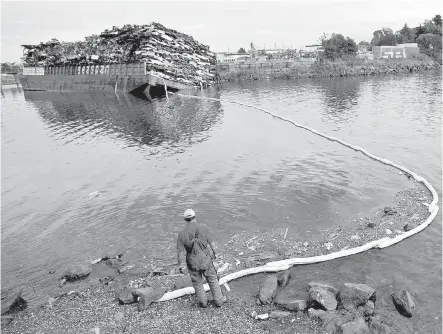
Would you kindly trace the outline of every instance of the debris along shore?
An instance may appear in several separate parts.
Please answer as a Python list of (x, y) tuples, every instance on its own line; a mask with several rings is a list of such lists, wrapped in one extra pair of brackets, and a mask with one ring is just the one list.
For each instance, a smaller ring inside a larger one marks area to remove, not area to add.
[[(31, 333), (40, 332), (63, 333), (88, 333), (97, 328), (106, 333), (119, 333), (123, 331), (134, 333), (161, 333), (177, 331), (193, 332), (254, 333), (276, 332), (283, 333), (323, 333), (332, 313), (337, 334), (343, 324), (357, 320), (356, 326), (371, 326), (375, 321), (388, 331), (392, 324), (380, 318), (361, 320), (367, 307), (370, 312), (371, 305), (365, 305), (368, 300), (373, 301), (372, 295), (362, 304), (344, 314), (336, 310), (326, 311), (305, 297), (293, 294), (293, 290), (276, 286), (286, 284), (290, 277), (284, 278), (285, 272), (278, 273), (276, 285), (270, 278), (274, 274), (265, 274), (264, 290), (257, 295), (243, 292), (254, 278), (246, 277), (229, 283), (230, 293), (223, 286), (223, 292), (231, 296), (226, 307), (202, 309), (197, 307), (194, 296), (187, 296), (171, 301), (152, 303), (167, 291), (190, 286), (189, 276), (178, 275), (172, 265), (145, 272), (131, 272), (131, 263), (125, 263), (126, 250), (116, 250), (102, 255), (94, 265), (76, 266), (64, 273), (53, 298), (34, 309), (11, 308), (2, 315), (2, 323), (10, 325), (2, 326), (4, 333)], [(266, 232), (262, 231), (246, 232), (233, 236), (229, 242), (219, 247), (220, 253), (217, 264), (220, 276), (246, 268), (253, 267), (275, 260), (293, 257), (304, 257), (322, 255), (342, 249), (354, 247), (385, 236), (392, 236), (419, 225), (428, 215), (426, 204), (431, 202), (431, 194), (415, 180), (415, 187), (398, 193), (395, 197), (396, 206), (381, 208), (369, 217), (350, 220), (346, 227), (329, 229), (315, 235), (309, 240), (301, 240), (294, 238), (283, 229)], [(414, 320), (415, 306), (413, 297), (405, 291), (393, 292), (392, 301), (400, 312)], [(328, 295), (329, 308), (340, 304), (340, 300), (335, 293), (335, 299)], [(308, 307), (325, 311), (308, 311)], [(284, 313), (274, 312), (283, 308)], [(319, 294), (310, 294), (312, 299)], [(261, 305), (256, 304), (257, 296)], [(349, 282), (356, 285), (362, 282)]]
[(55, 39), (35, 45), (22, 45), (24, 49), (22, 60), (25, 66), (52, 66), (105, 64), (139, 62), (146, 62), (147, 71), (151, 74), (167, 79), (195, 86), (206, 85), (213, 85), (215, 77), (215, 54), (209, 50), (209, 46), (203, 45), (190, 36), (175, 30), (169, 29), (158, 23), (153, 22), (148, 25), (134, 25), (128, 24), (121, 27), (114, 26), (111, 30), (107, 29), (98, 35), (87, 36), (84, 41), (70, 42), (61, 42)]

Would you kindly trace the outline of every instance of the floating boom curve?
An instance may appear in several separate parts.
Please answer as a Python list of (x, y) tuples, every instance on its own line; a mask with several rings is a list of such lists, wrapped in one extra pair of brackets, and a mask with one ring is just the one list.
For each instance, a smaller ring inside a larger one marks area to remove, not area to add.
[[(370, 153), (361, 147), (350, 144), (340, 139), (325, 134), (286, 118), (280, 116), (259, 107), (239, 102), (222, 99), (185, 95), (177, 93), (172, 93), (178, 96), (199, 99), (203, 99), (231, 103), (260, 110), (274, 117), (292, 124), (332, 141), (335, 141), (347, 147), (360, 152), (372, 159), (394, 167), (412, 176), (418, 182), (423, 183), (428, 190), (432, 193), (433, 199), (427, 210), (431, 213), (424, 222), (410, 231), (401, 234), (393, 238), (387, 237), (369, 242), (361, 246), (324, 255), (304, 258), (292, 258), (278, 261), (270, 262), (263, 266), (245, 269), (222, 277), (219, 281), (220, 286), (232, 280), (249, 275), (266, 272), (276, 272), (289, 269), (292, 265), (299, 264), (309, 264), (327, 261), (342, 257), (348, 256), (363, 252), (373, 248), (381, 249), (388, 247), (424, 230), (434, 219), (439, 211), (438, 202), (438, 194), (431, 184), (425, 179), (406, 168), (389, 160), (378, 157)], [(158, 302), (165, 301), (181, 297), (195, 292), (193, 287), (189, 287), (172, 291), (165, 294)], [(204, 284), (205, 291), (209, 290), (208, 284)]]

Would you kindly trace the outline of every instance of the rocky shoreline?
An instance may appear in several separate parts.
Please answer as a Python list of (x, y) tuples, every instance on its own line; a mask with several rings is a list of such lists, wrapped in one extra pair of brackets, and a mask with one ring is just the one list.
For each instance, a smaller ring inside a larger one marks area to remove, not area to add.
[(219, 72), (220, 82), (252, 81), (257, 80), (284, 79), (296, 79), (337, 77), (362, 76), (371, 76), (401, 74), (418, 73), (435, 70), (441, 71), (441, 65), (431, 59), (425, 58), (423, 59), (411, 59), (403, 60), (387, 59), (371, 60), (332, 61), (314, 62), (310, 67), (302, 66), (297, 66), (290, 68), (268, 68), (257, 71), (249, 71)]
[[(377, 306), (374, 289), (364, 287), (364, 291), (369, 291), (361, 301), (347, 303), (348, 288), (358, 295), (361, 282), (351, 282), (340, 287), (335, 287), (327, 282), (313, 282), (317, 285), (308, 284), (308, 298), (293, 293), (293, 287), (301, 284), (290, 277), (290, 271), (263, 275), (263, 281), (256, 294), (242, 294), (243, 287), (251, 279), (246, 277), (230, 282), (228, 286), (223, 286), (223, 292), (230, 296), (228, 304), (220, 309), (212, 307), (205, 309), (198, 308), (192, 295), (165, 302), (156, 302), (164, 293), (190, 285), (189, 277), (176, 273), (174, 265), (149, 269), (138, 266), (125, 259), (126, 249), (114, 249), (101, 253), (96, 261), (76, 264), (64, 271), (52, 298), (35, 308), (26, 308), (26, 303), (19, 292), (2, 300), (2, 329), (4, 333), (71, 333), (89, 333), (97, 328), (104, 333), (162, 333), (176, 331), (194, 333), (263, 333), (267, 332), (290, 333), (357, 333), (391, 333), (398, 332), (388, 320), (389, 315), (370, 313)], [(341, 226), (322, 231), (308, 240), (287, 235), (287, 230), (245, 232), (234, 236), (226, 243), (219, 246), (219, 256), (216, 262), (220, 276), (280, 259), (321, 255), (359, 246), (376, 239), (394, 236), (417, 226), (428, 217), (427, 205), (433, 200), (431, 194), (420, 184), (412, 180), (414, 187), (395, 194), (395, 206), (381, 208), (370, 216), (352, 219)], [(392, 299), (398, 311), (413, 318), (415, 310), (414, 299), (407, 291), (393, 291)]]

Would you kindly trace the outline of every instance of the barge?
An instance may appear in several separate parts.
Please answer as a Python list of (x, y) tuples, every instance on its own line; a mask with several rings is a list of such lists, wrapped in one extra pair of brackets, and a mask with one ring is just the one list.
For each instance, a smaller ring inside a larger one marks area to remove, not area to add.
[(195, 90), (203, 87), (198, 87), (189, 85), (176, 81), (161, 77), (161, 73), (155, 72), (147, 72), (146, 62), (136, 62), (132, 63), (121, 63), (86, 65), (78, 65), (31, 67), (24, 67), (23, 74), (17, 77), (24, 91), (80, 92), (103, 92), (130, 93), (135, 95), (144, 94), (149, 98), (164, 95), (166, 90), (173, 92), (180, 90)]

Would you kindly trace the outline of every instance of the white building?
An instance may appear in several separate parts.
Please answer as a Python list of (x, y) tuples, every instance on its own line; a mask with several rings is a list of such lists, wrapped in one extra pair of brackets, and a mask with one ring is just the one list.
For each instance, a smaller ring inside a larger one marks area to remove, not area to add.
[(217, 63), (235, 63), (235, 62), (248, 60), (250, 59), (250, 55), (246, 53), (237, 53), (219, 52), (221, 53), (216, 53), (216, 59)]

